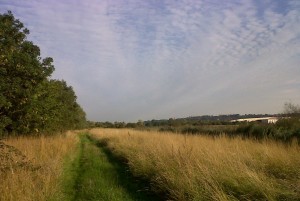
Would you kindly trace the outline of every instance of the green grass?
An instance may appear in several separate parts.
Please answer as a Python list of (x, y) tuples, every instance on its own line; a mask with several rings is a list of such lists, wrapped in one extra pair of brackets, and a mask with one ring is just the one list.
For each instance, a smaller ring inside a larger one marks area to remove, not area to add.
[(80, 135), (80, 144), (75, 158), (71, 161), (67, 161), (62, 184), (64, 191), (63, 200), (77, 201), (84, 200), (122, 201), (143, 200), (159, 200), (153, 194), (145, 192), (144, 186), (140, 186), (131, 176), (124, 165), (112, 157), (94, 140), (88, 137), (86, 133), (85, 134)]

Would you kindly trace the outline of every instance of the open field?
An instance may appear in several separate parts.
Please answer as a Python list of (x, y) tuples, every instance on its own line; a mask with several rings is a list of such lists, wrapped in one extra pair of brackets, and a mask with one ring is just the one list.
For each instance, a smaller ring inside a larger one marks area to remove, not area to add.
[(72, 132), (62, 135), (35, 137), (23, 137), (11, 138), (0, 141), (0, 200), (23, 200), (27, 201), (40, 200), (132, 200), (177, 200), (181, 201), (200, 200), (300, 200), (300, 147), (296, 141), (289, 144), (268, 140), (256, 141), (237, 137), (231, 138), (224, 136), (187, 135), (127, 129), (93, 129), (88, 132), (84, 131), (78, 133)]
[(300, 149), (297, 142), (292, 143), (289, 145), (267, 140), (258, 142), (253, 140), (244, 140), (240, 138), (229, 138), (225, 136), (216, 137), (183, 135), (167, 133), (148, 132), (123, 129), (94, 129), (90, 131), (93, 138), (97, 139), (110, 149), (112, 153), (127, 160), (131, 170), (134, 175), (150, 180), (157, 191), (167, 193), (170, 199), (175, 200), (300, 200)]
[(61, 191), (60, 179), (63, 172), (64, 161), (72, 159), (72, 153), (76, 150), (78, 139), (74, 133), (69, 132), (65, 135), (59, 135), (48, 137), (27, 137), (9, 138), (0, 143), (0, 176), (1, 180), (0, 185), (0, 200), (7, 201), (30, 201), (37, 200), (41, 201), (46, 200), (62, 200), (63, 193)]
[(33, 137), (27, 136), (11, 138), (0, 142), (0, 201), (37, 201), (49, 200), (52, 201), (98, 200), (109, 201), (133, 201), (138, 200), (149, 201), (162, 199), (149, 191), (149, 184), (145, 182), (141, 182), (133, 178), (127, 167), (121, 162), (116, 159), (95, 141), (90, 138), (84, 130), (79, 132), (69, 132), (65, 135), (59, 135), (48, 137)]

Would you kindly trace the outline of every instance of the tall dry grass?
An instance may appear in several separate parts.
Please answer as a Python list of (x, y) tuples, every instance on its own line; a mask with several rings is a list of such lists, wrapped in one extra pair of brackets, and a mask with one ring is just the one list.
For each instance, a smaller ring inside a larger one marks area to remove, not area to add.
[[(8, 165), (10, 165), (8, 169), (0, 171), (0, 200), (7, 201), (18, 201), (20, 200), (25, 201), (60, 200), (61, 191), (59, 177), (60, 179), (63, 169), (63, 167), (66, 157), (72, 157), (71, 154), (76, 148), (77, 141), (78, 141), (77, 137), (74, 133), (68, 132), (67, 134), (47, 137), (42, 136), (40, 137), (25, 137), (11, 138), (4, 141), (5, 144), (12, 146), (20, 151), (8, 150), (5, 154), (9, 157), (13, 156), (15, 159), (11, 160)], [(12, 160), (20, 160), (20, 153), (27, 159), (23, 158), (24, 162), (20, 165), (15, 165), (17, 161)]]
[(131, 170), (135, 175), (149, 179), (157, 189), (168, 193), (170, 198), (174, 200), (300, 200), (300, 149), (296, 142), (289, 145), (267, 140), (261, 142), (250, 140), (244, 140), (240, 138), (230, 138), (223, 136), (213, 138), (206, 136), (187, 136), (177, 134), (115, 129), (92, 129), (91, 133), (93, 137), (107, 143), (108, 148), (118, 155), (127, 159)]

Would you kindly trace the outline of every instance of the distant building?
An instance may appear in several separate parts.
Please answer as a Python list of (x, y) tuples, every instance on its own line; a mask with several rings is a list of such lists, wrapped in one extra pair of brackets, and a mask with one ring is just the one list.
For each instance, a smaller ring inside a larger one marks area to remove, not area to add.
[(279, 118), (277, 117), (262, 117), (260, 118), (250, 118), (240, 119), (230, 121), (232, 122), (255, 122), (270, 123), (275, 123), (277, 122)]

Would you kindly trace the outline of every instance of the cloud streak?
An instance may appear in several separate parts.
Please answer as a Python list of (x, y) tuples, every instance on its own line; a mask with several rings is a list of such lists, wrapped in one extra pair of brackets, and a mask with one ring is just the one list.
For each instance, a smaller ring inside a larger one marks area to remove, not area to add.
[(217, 1), (195, 1), (191, 0), (169, 1), (139, 1), (135, 0), (95, 1), (63, 1), (54, 0), (50, 2), (45, 0), (21, 1), (12, 1), (0, 0), (0, 11), (11, 10), (31, 31), (30, 39), (41, 47), (43, 55), (53, 57), (55, 61), (56, 71), (53, 77), (65, 80), (74, 87), (80, 102), (88, 114), (89, 119), (101, 121), (135, 121), (139, 119), (165, 118), (207, 114), (236, 113), (273, 113), (280, 112), (284, 101), (299, 101), (300, 88), (299, 84), (300, 76), (299, 64), (300, 56), (300, 6), (297, 0), (281, 1), (249, 1), (243, 2), (231, 0), (221, 4)]

